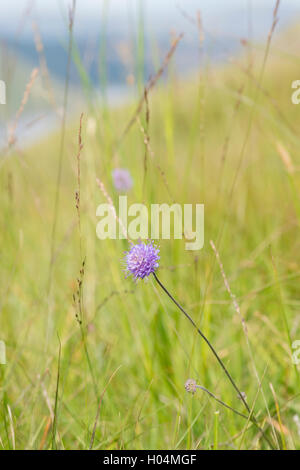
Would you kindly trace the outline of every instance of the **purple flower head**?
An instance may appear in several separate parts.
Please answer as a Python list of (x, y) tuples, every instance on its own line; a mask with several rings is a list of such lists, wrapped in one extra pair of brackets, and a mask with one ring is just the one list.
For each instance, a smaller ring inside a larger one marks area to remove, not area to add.
[(125, 192), (130, 190), (133, 184), (133, 182), (130, 173), (127, 169), (117, 168), (112, 171), (113, 182), (115, 187), (117, 191), (121, 192)]
[(130, 250), (125, 253), (126, 273), (133, 275), (135, 280), (139, 278), (143, 279), (148, 276), (156, 270), (159, 266), (158, 260), (160, 259), (159, 254), (159, 250), (155, 244), (151, 241), (144, 243), (140, 241), (138, 244), (132, 246)]

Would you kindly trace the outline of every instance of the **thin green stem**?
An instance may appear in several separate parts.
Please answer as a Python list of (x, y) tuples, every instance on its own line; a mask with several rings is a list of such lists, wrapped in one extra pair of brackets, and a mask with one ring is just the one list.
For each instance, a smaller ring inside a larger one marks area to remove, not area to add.
[[(220, 404), (226, 408), (230, 410), (239, 416), (245, 418), (243, 419), (249, 420), (249, 416), (246, 415), (240, 412), (224, 402), (207, 389), (205, 387), (198, 385), (195, 386), (199, 389), (200, 389), (206, 393), (212, 398)], [(251, 421), (254, 426), (262, 433), (264, 437), (267, 441), (271, 448), (273, 447), (271, 443), (269, 441), (262, 429), (259, 426), (256, 421)]]
[(248, 416), (240, 412), (224, 402), (220, 399), (214, 395), (214, 394), (204, 387), (199, 385), (196, 385), (197, 388), (200, 389), (205, 392), (212, 398), (218, 402), (220, 404), (233, 412), (241, 417), (242, 417), (247, 420), (248, 420)]
[(66, 121), (68, 102), (68, 93), (69, 89), (71, 65), (73, 41), (73, 30), (76, 6), (76, 0), (73, 0), (73, 4), (69, 14), (69, 34), (68, 53), (66, 71), (66, 76), (64, 90), (63, 107), (63, 111), (61, 125), (61, 132), (59, 152), (59, 156), (57, 176), (55, 192), (54, 211), (54, 215), (51, 234), (50, 261), (47, 289), (48, 295), (50, 292), (52, 279), (52, 275), (54, 259), (54, 254), (56, 231), (57, 225), (59, 204), (62, 173), (62, 167), (63, 159), (66, 128)]
[(59, 389), (60, 377), (61, 354), (61, 343), (59, 335), (58, 334), (59, 348), (58, 360), (57, 377), (56, 389), (55, 398), (55, 403), (53, 416), (52, 435), (52, 450), (56, 450), (57, 448), (56, 441), (57, 421), (58, 398)]

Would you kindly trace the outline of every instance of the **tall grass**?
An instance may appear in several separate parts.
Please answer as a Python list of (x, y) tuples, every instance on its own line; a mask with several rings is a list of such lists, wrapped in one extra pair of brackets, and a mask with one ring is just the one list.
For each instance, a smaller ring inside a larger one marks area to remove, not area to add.
[[(213, 65), (206, 62), (197, 75), (187, 80), (179, 79), (171, 65), (176, 55), (176, 43), (162, 64), (166, 77), (164, 84), (158, 81), (161, 75), (159, 68), (136, 101), (115, 109), (88, 100), (82, 121), (80, 157), (80, 188), (78, 184), (78, 115), (63, 124), (62, 132), (50, 134), (28, 148), (12, 147), (1, 166), (0, 255), (0, 339), (6, 341), (7, 365), (0, 365), (0, 444), (3, 448), (128, 449), (245, 449), (268, 448), (256, 427), (220, 402), (243, 413), (242, 403), (205, 345), (190, 328), (186, 320), (153, 281), (135, 284), (124, 278), (121, 259), (128, 240), (97, 240), (95, 207), (106, 200), (96, 183), (96, 176), (103, 182), (117, 209), (118, 197), (111, 180), (111, 171), (116, 165), (129, 168), (134, 180), (134, 187), (128, 195), (128, 202), (160, 203), (173, 202), (205, 203), (205, 247), (197, 253), (184, 250), (184, 240), (161, 240), (160, 277), (211, 341), (243, 392), (260, 426), (264, 429), (275, 448), (300, 449), (300, 440), (295, 418), (299, 413), (299, 367), (291, 363), (291, 342), (300, 338), (299, 293), (300, 268), (297, 203), (299, 197), (298, 124), (300, 110), (290, 101), (291, 83), (298, 75), (298, 51), (283, 54), (281, 43), (288, 34), (290, 45), (299, 32), (296, 27), (281, 37), (275, 35), (266, 48), (251, 46), (251, 70), (247, 69), (250, 56), (242, 55), (229, 65)], [(222, 402), (216, 400), (200, 389), (193, 395), (187, 393), (183, 385), (191, 377)], [(278, 149), (278, 141), (291, 157), (294, 171), (289, 174)], [(139, 42), (138, 75), (141, 84), (143, 49)], [(75, 43), (69, 56), (82, 65)], [(90, 132), (86, 123), (92, 118), (96, 123), (96, 132)], [(80, 190), (80, 210), (76, 209), (75, 193)], [(142, 6), (138, 37), (143, 37)], [(49, 251), (51, 255), (51, 290), (49, 286)], [(106, 77), (102, 67), (101, 82), (105, 87)], [(103, 65), (106, 57), (104, 43), (101, 55)], [(85, 259), (83, 281), (80, 274)]]

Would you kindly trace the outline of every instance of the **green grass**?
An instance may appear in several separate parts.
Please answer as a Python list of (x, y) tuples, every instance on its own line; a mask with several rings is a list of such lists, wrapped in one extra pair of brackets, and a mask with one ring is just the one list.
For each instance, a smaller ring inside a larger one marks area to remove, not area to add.
[[(291, 342), (300, 338), (299, 308), (300, 304), (299, 195), (299, 107), (291, 104), (291, 82), (298, 78), (298, 56), (284, 55), (278, 42), (272, 46), (258, 92), (256, 84), (236, 63), (229, 66), (206, 66), (199, 76), (182, 82), (172, 70), (166, 83), (149, 94), (150, 117), (148, 131), (154, 157), (148, 156), (144, 187), (144, 138), (136, 122), (125, 136), (116, 152), (114, 147), (135, 109), (136, 103), (114, 110), (90, 105), (83, 119), (81, 165), (81, 238), (75, 204), (79, 116), (66, 129), (51, 285), (49, 290), (50, 252), (60, 141), (60, 134), (51, 135), (21, 152), (14, 151), (2, 163), (0, 175), (1, 194), (0, 207), (0, 339), (6, 342), (8, 364), (0, 366), (0, 447), (7, 449), (86, 449), (90, 447), (98, 406), (99, 410), (93, 442), (93, 449), (245, 449), (268, 448), (254, 426), (217, 403), (200, 390), (193, 396), (185, 391), (184, 382), (191, 377), (238, 411), (244, 412), (242, 404), (210, 351), (176, 307), (152, 280), (135, 284), (123, 275), (121, 259), (129, 244), (123, 240), (100, 241), (96, 237), (96, 206), (105, 200), (96, 183), (96, 177), (101, 178), (117, 207), (117, 195), (111, 183), (111, 170), (116, 166), (128, 167), (134, 179), (134, 187), (128, 195), (129, 203), (205, 203), (205, 246), (199, 253), (184, 250), (184, 241), (161, 240), (160, 279), (206, 334), (222, 358), (240, 389), (245, 392), (256, 417), (276, 448), (300, 449), (300, 438), (294, 418), (299, 412), (299, 368), (291, 363)], [(232, 293), (236, 298), (247, 328), (247, 336), (226, 286), (210, 240), (215, 242)], [(276, 148), (279, 141), (290, 154), (295, 168), (293, 175), (288, 173)], [(258, 81), (262, 63), (262, 53), (256, 48), (251, 73)], [(86, 258), (79, 313), (76, 294), (82, 258)], [(97, 131), (94, 136), (85, 130), (88, 117), (97, 119)], [(238, 63), (247, 66), (247, 59), (239, 58)], [(145, 106), (140, 117), (145, 124)], [(82, 319), (81, 327), (76, 319), (76, 312)]]

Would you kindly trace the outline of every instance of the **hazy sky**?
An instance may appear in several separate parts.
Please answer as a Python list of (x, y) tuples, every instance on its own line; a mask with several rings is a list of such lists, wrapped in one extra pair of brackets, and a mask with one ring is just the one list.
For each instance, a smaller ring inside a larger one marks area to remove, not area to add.
[[(95, 14), (104, 3), (108, 3), (111, 11), (113, 15), (126, 10), (129, 4), (134, 5), (141, 2), (147, 5), (147, 9), (158, 12), (168, 10), (177, 4), (185, 7), (186, 9), (191, 8), (197, 8), (209, 11), (225, 10), (227, 8), (247, 7), (250, 3), (255, 8), (265, 6), (272, 8), (275, 4), (275, 0), (180, 0), (92, 0), (77, 0), (78, 11), (83, 14), (88, 15)], [(12, 19), (15, 15), (17, 9), (24, 9), (28, 4), (32, 3), (32, 0), (10, 0), (6, 2), (1, 2), (1, 20)], [(45, 13), (54, 12), (59, 8), (59, 4), (66, 6), (70, 4), (72, 0), (35, 0), (35, 3), (41, 12)], [(299, 0), (281, 0), (281, 5), (284, 9), (286, 6), (299, 7)]]
[[(138, 6), (142, 4), (146, 20), (146, 24), (154, 31), (173, 28), (180, 29), (182, 25), (186, 23), (178, 7), (183, 8), (188, 14), (193, 15), (199, 9), (202, 14), (204, 25), (212, 31), (221, 33), (228, 30), (239, 35), (248, 23), (249, 12), (252, 12), (253, 28), (260, 28), (271, 22), (272, 12), (276, 0), (76, 0), (76, 19), (77, 31), (84, 32), (88, 22), (92, 26), (100, 23), (104, 6), (108, 7), (109, 28), (123, 30), (126, 23), (128, 28), (128, 21), (136, 17), (138, 10)], [(31, 6), (34, 18), (38, 21), (43, 32), (55, 34), (63, 29), (63, 18), (72, 0), (13, 0), (5, 1), (1, 0), (0, 13), (0, 31), (7, 33), (13, 33), (17, 28), (24, 11)], [(283, 23), (290, 19), (300, 15), (300, 0), (281, 0), (280, 11), (280, 17)], [(235, 18), (240, 18), (236, 22)]]

